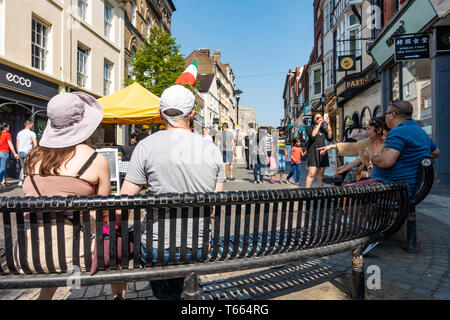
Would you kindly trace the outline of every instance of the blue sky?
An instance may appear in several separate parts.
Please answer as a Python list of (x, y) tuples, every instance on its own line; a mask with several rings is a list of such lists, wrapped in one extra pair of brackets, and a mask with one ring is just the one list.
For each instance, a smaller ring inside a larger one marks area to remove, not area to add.
[(176, 41), (181, 47), (181, 52), (185, 57), (198, 48), (210, 48), (211, 54), (215, 50), (221, 50), (221, 62), (226, 63), (232, 62), (234, 73), (236, 77), (236, 87), (245, 92), (241, 97), (240, 104), (256, 109), (257, 122), (278, 127), (283, 116), (283, 102), (282, 97), (285, 79), (290, 67), (294, 69), (307, 63), (313, 42), (313, 0), (307, 0), (173, 0), (177, 9), (172, 18), (172, 34)]

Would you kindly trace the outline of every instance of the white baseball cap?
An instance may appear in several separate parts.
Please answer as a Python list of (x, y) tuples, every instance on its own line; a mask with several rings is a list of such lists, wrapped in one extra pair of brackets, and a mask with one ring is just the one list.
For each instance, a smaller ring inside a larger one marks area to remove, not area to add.
[[(177, 125), (174, 121), (186, 118), (190, 113), (194, 107), (195, 103), (195, 97), (191, 91), (181, 85), (174, 85), (165, 90), (161, 96), (160, 101), (160, 111), (165, 120), (167, 120), (173, 127), (177, 127)], [(182, 114), (178, 116), (170, 116), (164, 113), (168, 110), (179, 110)]]

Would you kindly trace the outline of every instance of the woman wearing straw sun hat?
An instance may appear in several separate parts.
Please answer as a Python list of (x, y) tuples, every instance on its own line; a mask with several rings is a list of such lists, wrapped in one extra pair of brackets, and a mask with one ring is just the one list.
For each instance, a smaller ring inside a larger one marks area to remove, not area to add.
[[(103, 119), (103, 110), (100, 104), (90, 95), (78, 92), (59, 94), (50, 100), (47, 107), (48, 122), (38, 146), (29, 154), (25, 166), (25, 178), (23, 188), (25, 196), (33, 197), (44, 196), (80, 196), (109, 195), (110, 191), (109, 165), (106, 159), (85, 143), (94, 132)], [(70, 222), (70, 214), (65, 214), (66, 219), (65, 232), (65, 244), (67, 261), (67, 268), (73, 265), (72, 252), (73, 227)], [(52, 299), (57, 288), (42, 288), (39, 299)], [(40, 256), (41, 269), (48, 270), (44, 255)], [(39, 230), (40, 245), (44, 251), (43, 230)], [(31, 256), (27, 258), (29, 266), (35, 266)], [(51, 247), (58, 248), (57, 238)], [(58, 261), (53, 262), (57, 271), (59, 267)], [(82, 264), (81, 269), (87, 269)], [(31, 247), (31, 240), (27, 245)]]

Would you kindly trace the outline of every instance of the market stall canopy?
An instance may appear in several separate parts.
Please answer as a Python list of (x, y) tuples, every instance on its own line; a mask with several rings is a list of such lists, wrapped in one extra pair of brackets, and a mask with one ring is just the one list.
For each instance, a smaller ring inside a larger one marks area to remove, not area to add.
[(138, 124), (163, 123), (163, 121), (159, 118), (158, 111), (160, 107), (160, 99), (155, 95), (136, 82), (131, 85), (108, 96), (98, 99), (104, 110), (104, 114), (103, 123), (118, 124)]

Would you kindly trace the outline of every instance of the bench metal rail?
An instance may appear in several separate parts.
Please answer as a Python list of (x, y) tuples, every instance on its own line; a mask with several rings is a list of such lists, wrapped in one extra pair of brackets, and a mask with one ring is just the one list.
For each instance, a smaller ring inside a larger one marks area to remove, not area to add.
[[(81, 285), (103, 284), (124, 281), (137, 281), (188, 277), (187, 292), (194, 296), (197, 275), (257, 268), (316, 258), (350, 250), (354, 253), (354, 277), (358, 286), (354, 288), (354, 298), (364, 297), (364, 272), (362, 262), (361, 248), (372, 242), (381, 240), (387, 234), (403, 225), (406, 220), (410, 205), (406, 183), (383, 184), (343, 187), (195, 194), (181, 194), (95, 197), (11, 198), (0, 198), (0, 247), (4, 246), (5, 254), (0, 260), (0, 288), (19, 288), (65, 286), (72, 277), (72, 265), (85, 267), (76, 277)], [(128, 233), (122, 232), (122, 260), (118, 261), (115, 239), (119, 236), (115, 229), (117, 209), (121, 212), (120, 220), (121, 230), (127, 230), (133, 224), (134, 253), (129, 257)], [(110, 233), (109, 268), (104, 266), (103, 215), (107, 213)], [(91, 241), (94, 235), (97, 248), (98, 273), (91, 276), (89, 272), (93, 257)], [(144, 232), (147, 236), (144, 243), (149, 253), (157, 247), (154, 260), (152, 253), (142, 257), (141, 237)], [(71, 242), (66, 242), (67, 220), (64, 215), (70, 214)], [(158, 220), (158, 239), (152, 239), (154, 224)], [(168, 246), (164, 249), (164, 236), (167, 232)], [(68, 251), (72, 257), (72, 264), (67, 263)], [(211, 218), (213, 208), (215, 217)]]

